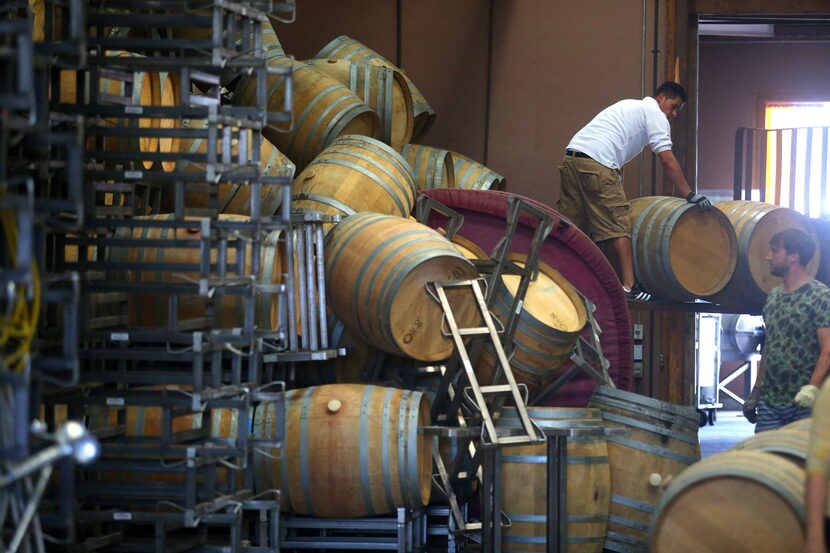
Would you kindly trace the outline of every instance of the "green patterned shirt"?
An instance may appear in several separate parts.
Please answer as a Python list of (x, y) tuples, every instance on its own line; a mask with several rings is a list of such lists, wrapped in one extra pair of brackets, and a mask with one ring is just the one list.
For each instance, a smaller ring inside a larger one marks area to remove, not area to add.
[(769, 294), (763, 309), (766, 338), (763, 352), (765, 371), (761, 398), (768, 404), (782, 406), (790, 405), (801, 387), (808, 383), (820, 351), (820, 347), (816, 333), (819, 328), (830, 327), (830, 288), (818, 281), (812, 280), (792, 292), (784, 292), (781, 286), (774, 288)]

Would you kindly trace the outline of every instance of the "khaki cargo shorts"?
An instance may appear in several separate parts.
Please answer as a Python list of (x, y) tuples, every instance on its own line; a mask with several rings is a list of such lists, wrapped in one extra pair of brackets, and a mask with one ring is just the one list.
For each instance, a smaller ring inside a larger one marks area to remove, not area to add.
[(596, 242), (618, 237), (631, 237), (630, 205), (625, 195), (620, 171), (609, 168), (591, 159), (566, 155), (559, 167), (561, 179), (561, 189), (558, 210)]

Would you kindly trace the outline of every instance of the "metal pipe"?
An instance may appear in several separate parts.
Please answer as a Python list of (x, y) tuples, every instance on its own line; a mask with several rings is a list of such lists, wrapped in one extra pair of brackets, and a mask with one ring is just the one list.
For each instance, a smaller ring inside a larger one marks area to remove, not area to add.
[[(657, 89), (657, 68), (659, 48), (658, 49), (659, 31), (659, 6), (660, 0), (654, 0), (653, 48), (652, 51), (653, 56), (652, 85), (652, 90)], [(652, 153), (651, 195), (656, 195), (657, 191), (656, 184), (657, 175), (656, 174), (656, 155)]]
[[(645, 89), (646, 69), (645, 65), (646, 61), (647, 35), (647, 10), (648, 0), (642, 0), (642, 34), (641, 57), (641, 79), (640, 98), (645, 97)], [(639, 167), (639, 191), (638, 196), (643, 198), (644, 184), (644, 165), (641, 160)]]

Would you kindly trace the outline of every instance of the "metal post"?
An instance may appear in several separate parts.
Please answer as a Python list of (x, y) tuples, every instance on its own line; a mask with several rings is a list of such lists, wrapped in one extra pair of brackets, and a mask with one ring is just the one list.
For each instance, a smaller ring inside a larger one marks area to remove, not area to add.
[(566, 435), (548, 434), (547, 439), (547, 532), (547, 553), (564, 553), (567, 541), (567, 439)]

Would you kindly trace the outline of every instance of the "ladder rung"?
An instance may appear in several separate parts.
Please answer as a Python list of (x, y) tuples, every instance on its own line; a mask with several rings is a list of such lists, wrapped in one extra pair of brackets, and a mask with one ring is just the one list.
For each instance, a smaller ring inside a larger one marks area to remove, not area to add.
[(489, 329), (486, 327), (473, 327), (469, 328), (459, 328), (458, 331), (459, 335), (463, 336), (467, 336), (482, 335), (489, 334)]
[(507, 436), (499, 437), (498, 442), (501, 444), (509, 444), (532, 443), (536, 443), (538, 440), (528, 435), (520, 435), (516, 436)]
[(502, 385), (497, 385), (481, 386), (480, 390), (482, 394), (492, 394), (512, 392), (512, 387), (508, 384), (504, 384)]

